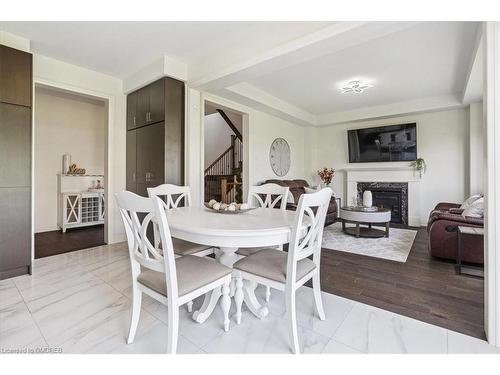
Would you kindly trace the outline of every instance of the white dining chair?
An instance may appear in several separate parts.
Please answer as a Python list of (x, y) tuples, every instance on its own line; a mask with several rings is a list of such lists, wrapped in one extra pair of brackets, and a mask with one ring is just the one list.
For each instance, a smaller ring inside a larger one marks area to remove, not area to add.
[[(249, 207), (257, 207), (275, 209), (279, 204), (279, 209), (286, 210), (286, 206), (289, 193), (289, 187), (284, 187), (274, 183), (268, 183), (257, 186), (250, 186), (249, 189), (247, 203)], [(241, 256), (248, 256), (257, 252), (263, 249), (262, 247), (241, 248), (235, 253)], [(266, 287), (266, 297), (265, 295), (266, 302), (269, 302), (271, 293), (269, 287)], [(283, 246), (281, 244), (278, 248), (282, 250)]]
[[(163, 206), (165, 210), (176, 208), (183, 202), (186, 207), (191, 206), (191, 198), (189, 186), (181, 186), (170, 184), (164, 184), (151, 188), (147, 188), (148, 196), (151, 197), (160, 197)], [(210, 246), (195, 243), (172, 237), (174, 252), (177, 256), (193, 255), (198, 256), (206, 256), (214, 253), (214, 248)], [(160, 237), (157, 231), (157, 227), (154, 225), (154, 238), (155, 246), (160, 246)], [(186, 304), (188, 312), (192, 312), (192, 301)]]
[[(233, 267), (235, 271), (236, 285), (235, 297), (236, 307), (236, 321), (240, 325), (242, 313), (241, 312), (244, 294), (244, 288), (250, 288), (252, 283), (262, 284), (285, 292), (286, 308), (293, 353), (300, 353), (297, 331), (295, 297), (297, 289), (308, 281), (312, 279), (313, 290), (316, 307), (320, 320), (325, 320), (325, 315), (322, 303), (320, 280), (320, 267), (321, 247), (324, 224), (331, 196), (331, 190), (326, 188), (316, 193), (304, 194), (300, 197), (289, 243), (288, 253), (271, 248), (260, 251), (236, 262)], [(242, 281), (246, 279), (245, 286)], [(312, 254), (312, 260), (308, 259)]]
[[(232, 269), (223, 265), (212, 259), (188, 255), (180, 257), (175, 257), (169, 228), (164, 207), (160, 198), (145, 198), (130, 192), (125, 191), (115, 194), (116, 200), (126, 233), (131, 265), (133, 295), (131, 320), (127, 343), (133, 343), (139, 320), (141, 310), (142, 294), (144, 293), (168, 307), (168, 326), (167, 353), (175, 353), (177, 346), (179, 319), (179, 307), (198, 297), (220, 287), (222, 292), (221, 306), (224, 318), (224, 330), (229, 331), (229, 311), (231, 302), (229, 295)], [(149, 225), (157, 225), (163, 247), (160, 249), (152, 244), (147, 235)]]
[[(166, 210), (179, 207), (180, 203), (184, 201), (184, 206), (187, 207), (191, 205), (191, 198), (189, 186), (179, 186), (171, 184), (164, 184), (151, 188), (147, 188), (148, 196), (151, 197), (161, 197), (163, 208)], [(204, 256), (214, 254), (214, 248), (210, 246), (183, 240), (173, 237), (172, 240), (175, 254), (180, 256), (189, 255)], [(155, 235), (155, 245), (158, 245), (159, 241), (159, 236)]]

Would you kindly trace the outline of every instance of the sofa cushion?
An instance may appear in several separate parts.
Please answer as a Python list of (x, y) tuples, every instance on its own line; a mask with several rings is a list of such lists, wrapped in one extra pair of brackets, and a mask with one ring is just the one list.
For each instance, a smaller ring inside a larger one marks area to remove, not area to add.
[(471, 204), (475, 202), (477, 200), (481, 198), (482, 198), (480, 194), (477, 194), (470, 197), (465, 201), (464, 201), (460, 207), (460, 209), (465, 209), (471, 206)]
[(462, 215), (465, 219), (466, 217), (483, 218), (484, 216), (484, 198), (479, 198), (467, 207), (466, 207), (462, 213)]
[[(310, 188), (308, 182), (302, 179), (288, 180), (271, 179), (264, 182), (265, 183), (273, 183), (277, 184), (281, 186), (288, 186), (291, 194), (289, 196), (288, 202), (286, 206), (286, 210), (296, 210), (299, 200), (301, 195), (306, 193), (306, 188)], [(337, 202), (334, 197), (333, 190), (332, 192), (332, 196), (328, 210), (326, 219), (325, 226), (331, 224), (336, 221), (337, 217)]]
[(293, 187), (295, 188), (290, 188), (290, 190), (289, 190), (293, 197), (294, 203), (297, 205), (301, 196), (302, 195), (306, 193), (304, 187)]
[(308, 187), (304, 187), (305, 193), (308, 194), (315, 193), (321, 190), (319, 186), (313, 188)]
[(299, 179), (293, 180), (289, 180), (269, 179), (271, 180), (267, 180), (263, 183), (273, 183), (277, 184), (281, 186), (288, 186), (291, 194), (293, 198), (294, 203), (297, 205), (301, 195), (305, 193), (305, 191), (304, 187), (308, 187), (309, 185), (307, 181)]

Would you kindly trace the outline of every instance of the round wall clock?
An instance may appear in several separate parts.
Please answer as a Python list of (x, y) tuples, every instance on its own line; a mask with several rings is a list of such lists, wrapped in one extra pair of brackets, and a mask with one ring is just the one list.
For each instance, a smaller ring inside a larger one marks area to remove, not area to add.
[(273, 171), (276, 175), (280, 177), (285, 176), (289, 172), (291, 163), (290, 148), (289, 144), (285, 139), (281, 138), (276, 138), (271, 145), (269, 157), (270, 157), (270, 164)]

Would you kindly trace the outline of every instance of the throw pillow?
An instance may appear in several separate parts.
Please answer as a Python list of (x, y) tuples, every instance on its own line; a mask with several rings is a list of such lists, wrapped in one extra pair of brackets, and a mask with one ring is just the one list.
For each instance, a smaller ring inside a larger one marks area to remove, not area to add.
[(465, 219), (467, 217), (471, 217), (482, 218), (484, 215), (484, 198), (480, 198), (476, 200), (473, 203), (463, 211), (462, 215)]
[(319, 187), (304, 187), (305, 191), (306, 194), (315, 193), (319, 191), (320, 190)]
[(474, 202), (482, 197), (480, 194), (477, 194), (470, 197), (464, 202), (463, 203), (460, 207), (460, 209), (465, 209), (468, 207)]

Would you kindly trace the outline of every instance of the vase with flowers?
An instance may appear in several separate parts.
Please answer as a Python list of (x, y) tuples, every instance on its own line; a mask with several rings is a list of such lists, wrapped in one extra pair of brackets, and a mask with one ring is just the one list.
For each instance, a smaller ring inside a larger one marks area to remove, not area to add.
[(329, 168), (325, 167), (324, 168), (318, 171), (318, 175), (327, 188), (328, 187), (329, 187), (335, 174), (335, 170), (333, 168)]

